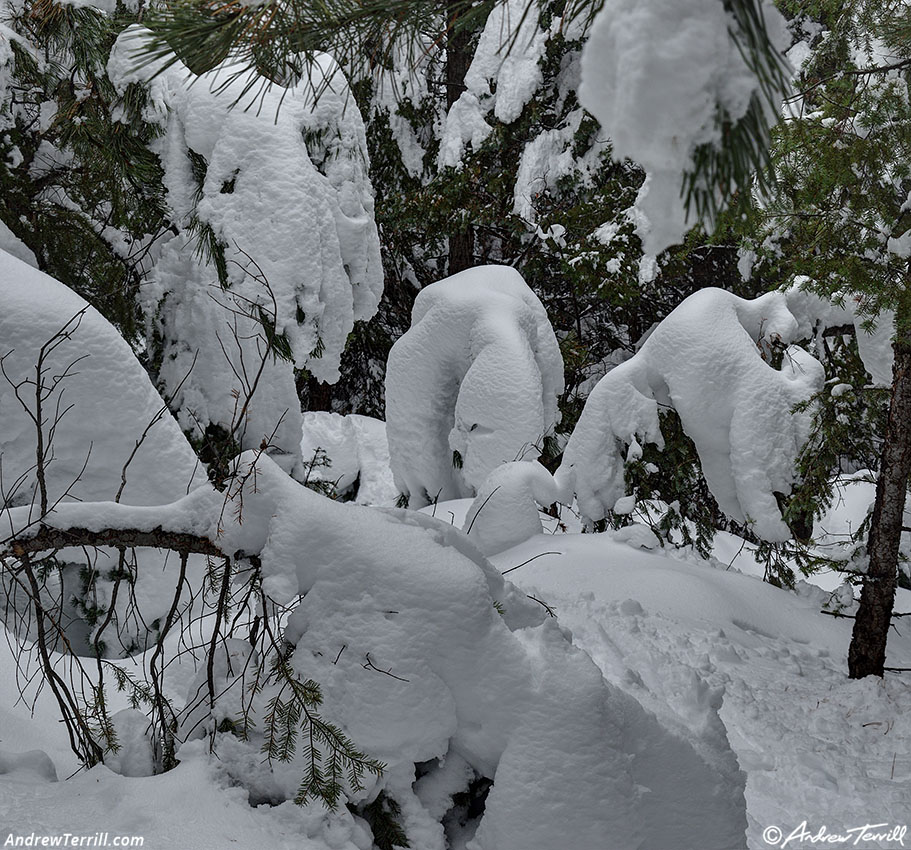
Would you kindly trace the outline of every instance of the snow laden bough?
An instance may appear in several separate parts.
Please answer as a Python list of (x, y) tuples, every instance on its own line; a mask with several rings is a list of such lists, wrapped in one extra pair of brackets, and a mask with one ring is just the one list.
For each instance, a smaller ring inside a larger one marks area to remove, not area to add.
[[(629, 156), (648, 173), (636, 204), (642, 215), (639, 230), (645, 252), (654, 255), (683, 239), (684, 233), (697, 222), (697, 210), (685, 202), (687, 176), (693, 173), (697, 157), (718, 158), (731, 140), (753, 132), (752, 146), (764, 143), (757, 139), (757, 126), (774, 124), (777, 104), (773, 90), (782, 79), (778, 63), (751, 55), (742, 47), (750, 42), (729, 2), (722, 0), (607, 0), (598, 13), (582, 55), (579, 101), (597, 120), (613, 144), (613, 156), (619, 160)], [(743, 6), (758, 16), (773, 51), (787, 47), (786, 23), (771, 0), (751, 0)], [(692, 187), (703, 193), (718, 191), (704, 180)]]
[(387, 362), (386, 389), (387, 432), (391, 463), (397, 486), (409, 499), (409, 506), (419, 508), (433, 501), (473, 496), (489, 473), (501, 464), (518, 460), (532, 461), (541, 455), (543, 441), (558, 421), (557, 400), (563, 389), (563, 364), (557, 341), (541, 302), (514, 268), (485, 265), (465, 271), (422, 289), (414, 303), (411, 327), (393, 346)]
[(812, 411), (792, 411), (823, 386), (823, 365), (796, 345), (784, 348), (780, 371), (767, 363), (773, 345), (782, 347), (796, 338), (800, 325), (789, 310), (785, 293), (771, 292), (750, 302), (720, 289), (708, 288), (691, 295), (654, 329), (637, 354), (602, 377), (589, 397), (579, 421), (565, 449), (564, 460), (556, 476), (561, 486), (576, 494), (581, 511), (590, 521), (604, 518), (625, 494), (624, 465), (628, 452), (638, 457), (642, 441), (664, 447), (658, 411), (664, 405), (676, 410), (684, 430), (696, 445), (706, 482), (722, 510), (736, 522), (749, 523), (758, 536), (775, 542), (792, 536), (781, 517), (776, 494), (788, 495), (794, 482), (796, 460), (810, 433)]
[(142, 117), (164, 131), (151, 144), (163, 167), (166, 198), (176, 233), (160, 248), (142, 293), (150, 341), (160, 361), (160, 384), (177, 412), (182, 428), (198, 437), (212, 424), (231, 432), (241, 448), (258, 447), (265, 437), (278, 461), (289, 471), (300, 459), (301, 422), (293, 368), (305, 369), (323, 382), (338, 380), (340, 357), (355, 321), (369, 319), (378, 307), (383, 281), (364, 126), (342, 72), (330, 57), (319, 53), (308, 64), (305, 78), (287, 87), (260, 81), (245, 93), (250, 78), (237, 75), (228, 61), (208, 73), (195, 75), (171, 55), (159, 61), (174, 63), (165, 69), (143, 55), (149, 31), (133, 25), (117, 39), (106, 70), (120, 93), (133, 83), (145, 87), (146, 103)]
[[(10, 509), (6, 520), (19, 535), (3, 544), (8, 553), (36, 550), (61, 533), (134, 537), (144, 534), (179, 534), (207, 549), (237, 554), (236, 582), (252, 581), (262, 590), (265, 610), (289, 610), (276, 663), (286, 672), (284, 681), (254, 676), (261, 644), (228, 639), (210, 672), (214, 703), (196, 698), (207, 676), (204, 670), (190, 693), (193, 711), (181, 715), (181, 736), (213, 735), (221, 771), (250, 791), (251, 800), (277, 802), (300, 794), (301, 776), (312, 776), (313, 751), (307, 752), (308, 719), (288, 713), (288, 678), (322, 692), (321, 716), (330, 719), (366, 753), (386, 764), (380, 776), (363, 775), (364, 789), (343, 774), (337, 779), (340, 796), (361, 813), (381, 791), (413, 847), (436, 850), (459, 845), (478, 850), (585, 850), (606, 846), (659, 850), (687, 846), (720, 850), (744, 843), (743, 778), (733, 759), (710, 767), (685, 741), (666, 730), (634, 700), (606, 682), (590, 658), (572, 645), (555, 620), (500, 576), (458, 530), (422, 514), (336, 503), (296, 483), (263, 454), (244, 453), (226, 494), (207, 486), (168, 506), (136, 507), (112, 504), (61, 504), (39, 526), (28, 526), (26, 509)], [(481, 816), (466, 823), (454, 814), (454, 798), (482, 778), (493, 780)], [(335, 846), (367, 848), (362, 822), (342, 809), (335, 813)], [(275, 715), (279, 725), (300, 722), (299, 747), (274, 749)], [(333, 754), (316, 740), (326, 780), (330, 775)], [(317, 799), (313, 813), (330, 817)], [(262, 749), (273, 755), (271, 766), (263, 763)], [(198, 750), (184, 743), (188, 759)]]

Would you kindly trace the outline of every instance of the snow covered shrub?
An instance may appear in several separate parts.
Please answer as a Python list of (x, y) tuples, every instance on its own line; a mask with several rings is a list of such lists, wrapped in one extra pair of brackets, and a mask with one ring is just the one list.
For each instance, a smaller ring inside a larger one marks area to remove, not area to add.
[(389, 355), (386, 380), (387, 432), (392, 467), (397, 485), (412, 507), (422, 507), (430, 502), (473, 495), (490, 472), (501, 464), (518, 460), (534, 461), (541, 453), (543, 441), (558, 421), (557, 400), (563, 388), (562, 356), (542, 303), (515, 270), (499, 265), (472, 268), (422, 289), (414, 304), (411, 329), (396, 342)]
[[(65, 286), (0, 250), (0, 484), (0, 509), (21, 506), (36, 523), (63, 501), (116, 501), (126, 504), (150, 504), (175, 500), (206, 479), (198, 460), (125, 340), (97, 311)], [(48, 608), (59, 606), (67, 640), (80, 652), (118, 655), (146, 645), (155, 629), (151, 625), (165, 614), (172, 592), (172, 577), (161, 572), (164, 553), (138, 548), (128, 556), (109, 549), (90, 551), (77, 547), (57, 552), (54, 568), (45, 575)], [(19, 613), (25, 596), (21, 585), (4, 581), (4, 594)], [(101, 624), (113, 620), (113, 627), (104, 638), (97, 632)], [(33, 630), (34, 624), (24, 619), (8, 625)]]
[(241, 449), (260, 446), (264, 438), (289, 471), (300, 464), (301, 422), (293, 369), (304, 369), (324, 381), (337, 380), (340, 355), (356, 320), (369, 318), (376, 310), (383, 284), (363, 124), (342, 72), (330, 57), (318, 54), (306, 67), (306, 78), (286, 87), (235, 75), (227, 64), (197, 76), (171, 55), (160, 60), (174, 63), (163, 71), (158, 63), (143, 65), (142, 50), (149, 32), (134, 26), (122, 33), (111, 54), (107, 69), (119, 92), (127, 94), (134, 83), (144, 87), (147, 103), (142, 116), (161, 130), (151, 146), (164, 167), (164, 184), (174, 232), (162, 242), (141, 298), (160, 381), (184, 428), (200, 440), (208, 430), (224, 429)]
[[(802, 348), (786, 345), (796, 338), (800, 324), (789, 311), (786, 294), (774, 291), (749, 302), (720, 289), (709, 288), (693, 294), (656, 327), (636, 355), (607, 374), (594, 389), (565, 450), (557, 481), (575, 492), (582, 512), (592, 521), (605, 517), (625, 494), (624, 460), (639, 455), (642, 441), (663, 447), (658, 408), (667, 405), (677, 412), (684, 432), (693, 439), (707, 484), (722, 510), (735, 521), (749, 524), (756, 534), (768, 540), (786, 540), (791, 533), (781, 518), (778, 499), (789, 493), (795, 481), (795, 462), (810, 433), (812, 414), (805, 409), (792, 412), (793, 408), (810, 397), (823, 383), (823, 366)], [(780, 369), (773, 368), (767, 360), (777, 348), (783, 355)]]

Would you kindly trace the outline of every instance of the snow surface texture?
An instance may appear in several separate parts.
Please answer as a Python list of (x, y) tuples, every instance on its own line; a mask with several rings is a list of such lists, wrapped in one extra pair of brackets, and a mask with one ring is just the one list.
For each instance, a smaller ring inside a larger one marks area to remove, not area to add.
[[(148, 32), (132, 26), (116, 42), (108, 64), (108, 75), (122, 92), (131, 81), (146, 85), (150, 98), (145, 117), (166, 132), (152, 144), (164, 167), (168, 204), (181, 233), (165, 243), (143, 294), (151, 331), (165, 339), (161, 380), (179, 409), (182, 427), (199, 433), (211, 422), (232, 430), (240, 418), (236, 395), (243, 399), (256, 382), (256, 397), (239, 429), (242, 447), (258, 447), (264, 437), (289, 458), (286, 467), (299, 460), (300, 420), (291, 364), (266, 355), (264, 323), (288, 343), (295, 368), (305, 368), (320, 380), (337, 381), (340, 357), (355, 320), (368, 319), (377, 311), (383, 279), (363, 123), (340, 68), (324, 53), (314, 57), (306, 79), (292, 87), (254, 85), (250, 94), (242, 95), (247, 76), (232, 80), (227, 64), (197, 78), (179, 60), (152, 80), (157, 65), (143, 65), (136, 57)], [(207, 228), (224, 250), (226, 281), (220, 281), (215, 265), (200, 255), (196, 239), (200, 228)], [(194, 172), (191, 156), (204, 164), (204, 176)], [(262, 375), (254, 380), (265, 357)]]
[(557, 399), (563, 389), (563, 362), (556, 339), (541, 303), (516, 270), (497, 265), (472, 268), (426, 287), (418, 294), (413, 308), (411, 328), (392, 347), (387, 364), (386, 387), (387, 434), (393, 472), (400, 491), (408, 496), (410, 506), (419, 508), (435, 500), (473, 495), (495, 466), (517, 460), (535, 460), (540, 454), (542, 441), (558, 421)]
[[(354, 414), (345, 416), (321, 411), (304, 411), (303, 416), (303, 437), (301, 448), (307, 481), (323, 481), (331, 483), (340, 496), (353, 495), (357, 504), (393, 505), (398, 495), (391, 472), (385, 422), (370, 417)], [(320, 464), (319, 450), (330, 463), (328, 467)]]
[[(610, 836), (618, 847), (657, 850), (682, 846), (722, 850), (741, 844), (746, 826), (742, 776), (734, 763), (709, 763), (685, 739), (664, 729), (650, 712), (604, 680), (588, 656), (574, 648), (554, 619), (503, 579), (457, 529), (423, 514), (339, 504), (298, 485), (267, 457), (247, 452), (238, 461), (241, 484), (229, 496), (204, 486), (174, 504), (157, 507), (86, 504), (61, 504), (47, 519), (54, 526), (163, 528), (208, 535), (228, 551), (261, 552), (264, 590), (277, 604), (293, 605), (283, 637), (294, 649), (288, 661), (303, 680), (316, 679), (323, 691), (322, 715), (341, 725), (358, 745), (388, 765), (381, 783), (401, 805), (405, 830), (415, 848), (445, 850), (446, 840), (439, 809), (439, 786), (453, 785), (452, 763), (468, 765), (449, 793), (465, 789), (474, 774), (495, 780), (469, 850), (591, 850)], [(303, 769), (303, 755), (270, 770), (262, 765), (260, 732), (244, 743), (229, 733), (220, 737), (219, 761), (226, 773), (261, 797), (293, 797)], [(241, 679), (223, 664), (216, 670), (219, 699), (211, 723), (238, 717), (244, 696)], [(261, 718), (280, 686), (265, 685), (253, 715)], [(700, 813), (680, 829), (668, 820), (689, 809)], [(428, 769), (415, 789), (415, 765), (419, 762)], [(27, 517), (15, 508), (9, 518), (16, 527)], [(134, 770), (143, 760), (131, 754), (127, 762)], [(377, 787), (350, 796), (367, 800)], [(134, 726), (132, 719), (118, 715), (125, 730)], [(706, 712), (720, 728), (714, 707)]]
[(763, 358), (772, 342), (788, 343), (797, 337), (799, 326), (783, 293), (772, 292), (749, 302), (720, 289), (708, 288), (691, 295), (657, 326), (634, 357), (611, 370), (593, 390), (565, 450), (557, 478), (562, 487), (575, 491), (581, 511), (590, 519), (602, 519), (625, 494), (623, 443), (635, 454), (641, 441), (663, 446), (658, 413), (661, 405), (674, 407), (685, 431), (694, 440), (708, 486), (724, 512), (738, 522), (750, 522), (758, 535), (769, 540), (787, 540), (791, 535), (781, 518), (774, 493), (789, 493), (793, 482), (795, 461), (810, 432), (811, 412), (790, 413), (793, 407), (823, 386), (823, 366), (802, 349), (792, 345), (785, 350), (781, 371), (773, 369)]
[[(694, 151), (705, 144), (720, 147), (722, 130), (717, 121), (719, 108), (734, 123), (744, 116), (753, 97), (761, 97), (758, 80), (746, 64), (730, 31), (737, 25), (720, 0), (607, 0), (598, 14), (583, 52), (580, 101), (598, 120), (613, 143), (614, 158), (630, 157), (642, 166), (648, 175), (636, 204), (647, 220), (640, 228), (645, 253), (655, 255), (681, 238), (696, 221), (687, 215), (681, 194), (684, 174), (692, 168)], [(761, 10), (773, 44), (785, 48), (785, 22), (770, 0), (761, 0)]]
[[(911, 718), (905, 708), (911, 689), (903, 674), (857, 681), (846, 678), (846, 653), (851, 637), (851, 623), (818, 613), (827, 594), (805, 587), (797, 594), (675, 551), (665, 555), (636, 551), (618, 543), (612, 532), (598, 535), (545, 534), (493, 558), (500, 570), (528, 561), (509, 577), (553, 606), (578, 643), (590, 653), (606, 677), (655, 713), (663, 724), (687, 738), (709, 761), (727, 762), (729, 745), (746, 775), (747, 836), (731, 848), (768, 849), (762, 830), (775, 824), (786, 836), (804, 820), (814, 835), (824, 823), (830, 833), (869, 823), (906, 824), (911, 765)], [(911, 639), (893, 632), (888, 647), (890, 662), (902, 666), (911, 652)], [(719, 703), (727, 741), (719, 740), (720, 730), (708, 707)], [(911, 611), (911, 593), (899, 589), (896, 610)], [(897, 841), (860, 841), (858, 847), (899, 847)], [(678, 848), (698, 847), (681, 839)], [(696, 813), (682, 813), (682, 821)]]

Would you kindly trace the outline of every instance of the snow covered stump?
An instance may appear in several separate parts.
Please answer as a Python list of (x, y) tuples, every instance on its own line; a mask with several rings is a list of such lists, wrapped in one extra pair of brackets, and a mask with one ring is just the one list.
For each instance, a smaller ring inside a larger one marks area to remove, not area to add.
[(534, 461), (540, 455), (542, 442), (558, 421), (557, 400), (563, 389), (563, 363), (557, 341), (541, 302), (514, 269), (502, 266), (475, 267), (424, 288), (418, 295), (413, 308), (411, 329), (394, 344), (388, 359), (386, 385), (387, 434), (392, 468), (399, 490), (409, 498), (409, 506), (417, 509), (434, 501), (473, 496), (490, 472), (501, 464), (519, 460)]

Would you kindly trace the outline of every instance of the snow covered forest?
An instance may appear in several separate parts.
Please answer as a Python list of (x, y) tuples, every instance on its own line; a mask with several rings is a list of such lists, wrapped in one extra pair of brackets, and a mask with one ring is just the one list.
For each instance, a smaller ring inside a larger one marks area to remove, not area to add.
[(807, 846), (904, 847), (911, 809), (911, 543), (911, 2), (888, 0), (0, 0), (0, 620), (0, 847), (143, 847), (149, 850), (746, 850)]

